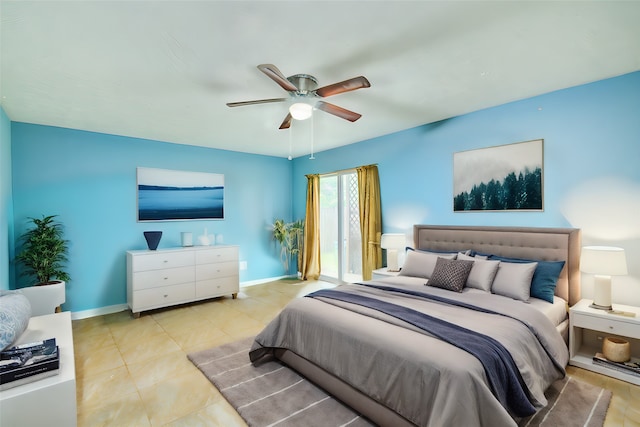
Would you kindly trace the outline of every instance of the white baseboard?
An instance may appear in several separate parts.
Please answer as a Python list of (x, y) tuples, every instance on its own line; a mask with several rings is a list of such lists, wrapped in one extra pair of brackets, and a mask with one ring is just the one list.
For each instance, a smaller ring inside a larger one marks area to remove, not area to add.
[[(78, 320), (93, 317), (124, 311), (128, 309), (128, 304), (118, 304), (116, 305), (81, 311), (71, 313), (72, 320)], [(294, 278), (297, 276), (281, 276), (242, 282), (240, 284), (240, 288), (248, 287), (262, 284), (282, 279)]]
[(128, 309), (128, 305), (126, 304), (111, 305), (113, 306), (102, 307), (95, 309), (85, 310), (71, 313), (72, 320), (77, 320), (109, 314), (120, 312)]
[(294, 275), (283, 275), (285, 276), (280, 276), (269, 278), (259, 279), (257, 280), (241, 282), (240, 284), (240, 288), (253, 286), (270, 282), (283, 279), (288, 279), (298, 277)]

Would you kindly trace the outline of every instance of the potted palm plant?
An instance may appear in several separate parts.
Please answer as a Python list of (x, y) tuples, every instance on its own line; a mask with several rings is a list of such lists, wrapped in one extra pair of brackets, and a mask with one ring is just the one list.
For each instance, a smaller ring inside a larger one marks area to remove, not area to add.
[(20, 275), (35, 278), (34, 287), (43, 287), (48, 289), (42, 291), (23, 289), (32, 303), (32, 310), (39, 314), (41, 304), (48, 305), (55, 303), (54, 308), (65, 302), (65, 283), (71, 279), (65, 269), (68, 252), (68, 241), (64, 239), (62, 224), (55, 220), (56, 215), (39, 218), (30, 218), (33, 227), (27, 230), (20, 238), (22, 244), (20, 252), (16, 255), (16, 260), (23, 268)]
[(281, 252), (281, 259), (285, 272), (289, 273), (289, 262), (295, 255), (299, 268), (301, 264), (302, 248), (304, 233), (304, 222), (300, 220), (294, 222), (288, 223), (281, 219), (275, 219), (273, 226), (273, 235), (275, 240), (280, 244)]
[(289, 231), (291, 242), (291, 256), (295, 256), (297, 259), (297, 267), (299, 273), (301, 271), (302, 263), (303, 248), (304, 238), (304, 220), (298, 220), (289, 224)]

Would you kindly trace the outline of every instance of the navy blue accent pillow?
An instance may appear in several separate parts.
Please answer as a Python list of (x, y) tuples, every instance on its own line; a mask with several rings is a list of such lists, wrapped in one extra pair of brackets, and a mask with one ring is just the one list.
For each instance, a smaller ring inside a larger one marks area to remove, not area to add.
[(565, 264), (565, 261), (550, 261), (532, 260), (504, 257), (496, 255), (489, 255), (489, 259), (494, 260), (499, 260), (507, 262), (524, 263), (537, 262), (538, 264), (533, 276), (531, 285), (530, 296), (553, 303), (553, 298), (558, 278)]

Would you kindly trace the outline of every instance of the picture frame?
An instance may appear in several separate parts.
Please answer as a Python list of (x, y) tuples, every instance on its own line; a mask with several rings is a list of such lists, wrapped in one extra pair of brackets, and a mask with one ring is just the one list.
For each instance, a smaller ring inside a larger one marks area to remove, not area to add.
[(453, 154), (453, 212), (494, 211), (543, 211), (544, 189), (543, 139), (522, 142), (459, 152)]
[(137, 222), (160, 221), (203, 220), (224, 220), (224, 175), (212, 173), (183, 171), (138, 167), (136, 171), (137, 183)]

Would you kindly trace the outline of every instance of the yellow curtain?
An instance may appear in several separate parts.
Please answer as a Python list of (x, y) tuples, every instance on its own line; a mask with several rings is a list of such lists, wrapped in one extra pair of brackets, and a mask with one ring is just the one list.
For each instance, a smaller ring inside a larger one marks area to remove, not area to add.
[(318, 280), (320, 273), (320, 243), (319, 226), (320, 204), (319, 183), (320, 179), (319, 175), (315, 174), (306, 176), (308, 180), (305, 222), (304, 232), (303, 259), (301, 272), (303, 280), (313, 279)]
[(373, 270), (382, 267), (382, 251), (380, 246), (381, 230), (381, 214), (380, 191), (378, 170), (376, 165), (357, 167), (359, 199), (359, 209), (362, 244), (362, 270), (363, 280), (371, 280)]

